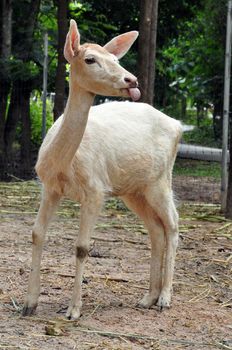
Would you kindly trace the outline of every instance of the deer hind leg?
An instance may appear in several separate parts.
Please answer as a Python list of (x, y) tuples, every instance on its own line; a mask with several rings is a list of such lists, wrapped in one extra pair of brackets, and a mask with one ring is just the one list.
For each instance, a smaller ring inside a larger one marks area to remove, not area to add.
[(88, 255), (91, 234), (92, 234), (95, 224), (103, 204), (103, 194), (95, 193), (91, 192), (91, 198), (87, 198), (81, 205), (80, 220), (80, 227), (78, 237), (75, 244), (76, 256), (76, 273), (75, 277), (73, 293), (71, 301), (67, 311), (66, 316), (68, 319), (75, 320), (79, 318), (81, 313), (82, 302), (81, 298), (82, 290), (82, 279), (84, 268)]
[(46, 232), (48, 225), (59, 202), (60, 196), (55, 193), (52, 193), (44, 189), (42, 194), (42, 198), (39, 209), (34, 226), (32, 232), (32, 260), (30, 276), (29, 277), (28, 290), (22, 313), (24, 317), (34, 314), (36, 309), (40, 292), (40, 270), (42, 251)]
[(126, 205), (133, 211), (143, 220), (145, 225), (148, 230), (150, 236), (151, 242), (151, 249), (150, 272), (150, 284), (149, 291), (141, 300), (138, 305), (144, 308), (149, 308), (156, 303), (160, 295), (162, 286), (162, 270), (164, 250), (165, 241), (164, 236), (164, 229), (161, 222), (153, 209), (146, 200), (144, 196), (140, 195), (130, 195), (122, 198)]
[(160, 219), (164, 228), (165, 235), (166, 241), (166, 253), (164, 270), (163, 283), (160, 295), (157, 304), (161, 309), (170, 306), (171, 298), (172, 286), (174, 271), (175, 260), (179, 234), (178, 229), (178, 214), (175, 207), (172, 191), (167, 187), (162, 191), (162, 186), (157, 186), (152, 189), (148, 189), (145, 196), (147, 200), (154, 209), (157, 215)]

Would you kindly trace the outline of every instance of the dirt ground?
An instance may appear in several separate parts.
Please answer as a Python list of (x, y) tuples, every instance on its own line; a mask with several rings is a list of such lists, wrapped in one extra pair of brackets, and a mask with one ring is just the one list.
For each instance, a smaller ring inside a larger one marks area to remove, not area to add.
[(176, 199), (182, 201), (180, 202), (193, 201), (198, 203), (202, 203), (221, 204), (221, 195), (220, 197), (221, 186), (220, 181), (210, 177), (206, 177), (202, 178), (203, 177), (185, 176), (176, 176), (173, 180), (173, 188)]
[[(31, 257), (31, 231), (39, 201), (39, 187), (34, 181), (10, 184), (0, 183), (0, 349), (71, 349), (108, 349), (112, 350), (147, 349), (191, 349), (195, 350), (232, 349), (232, 223), (221, 216), (218, 204), (200, 204), (180, 201), (179, 205), (180, 219), (180, 239), (176, 264), (172, 305), (170, 309), (160, 312), (156, 307), (146, 310), (135, 307), (138, 301), (148, 289), (150, 245), (147, 233), (138, 219), (117, 201), (113, 200), (108, 201), (100, 217), (92, 238), (90, 255), (85, 271), (83, 287), (83, 314), (79, 320), (75, 322), (65, 320), (64, 316), (71, 294), (74, 278), (74, 241), (77, 234), (79, 206), (65, 200), (60, 207), (56, 217), (50, 227), (44, 252), (41, 272), (42, 280), (41, 296), (36, 316), (29, 318), (21, 318), (20, 313), (26, 291)], [(183, 183), (188, 188), (186, 180), (182, 179), (176, 182), (177, 187)], [(198, 195), (203, 191), (196, 190), (193, 200)], [(186, 192), (178, 197), (187, 199)]]

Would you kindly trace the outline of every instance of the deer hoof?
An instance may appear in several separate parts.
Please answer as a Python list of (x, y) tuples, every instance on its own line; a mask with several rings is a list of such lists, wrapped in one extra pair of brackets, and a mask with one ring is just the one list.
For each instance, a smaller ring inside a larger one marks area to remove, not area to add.
[(22, 312), (22, 316), (30, 316), (34, 315), (37, 307), (37, 304), (33, 306), (30, 306), (24, 305)]
[(166, 308), (170, 308), (171, 297), (170, 293), (162, 293), (161, 291), (161, 293), (158, 300), (156, 305), (157, 305), (160, 310), (161, 311)]
[(71, 320), (75, 320), (79, 319), (79, 318), (81, 315), (80, 307), (76, 306), (70, 306), (67, 311), (66, 316), (67, 319)]
[(143, 308), (148, 309), (153, 305), (156, 303), (157, 299), (157, 297), (154, 298), (154, 297), (149, 294), (146, 294), (139, 302), (137, 305), (139, 308)]

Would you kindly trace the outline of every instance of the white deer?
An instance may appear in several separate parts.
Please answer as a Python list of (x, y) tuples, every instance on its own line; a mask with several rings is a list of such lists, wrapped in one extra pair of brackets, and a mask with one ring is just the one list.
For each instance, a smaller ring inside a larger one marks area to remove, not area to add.
[[(40, 292), (40, 269), (42, 249), (48, 224), (61, 198), (68, 197), (81, 203), (79, 234), (76, 241), (76, 271), (73, 294), (66, 316), (70, 319), (76, 319), (80, 316), (82, 303), (81, 298), (81, 288), (84, 266), (87, 259), (91, 235), (106, 196), (111, 195), (117, 196), (143, 220), (150, 234), (151, 244), (150, 289), (140, 302), (141, 307), (148, 308), (156, 303), (160, 308), (169, 307), (170, 303), (175, 258), (178, 241), (178, 217), (173, 200), (172, 185), (172, 170), (182, 129), (180, 123), (144, 103), (126, 102), (112, 102), (91, 108), (95, 94), (114, 96), (129, 96), (134, 100), (139, 99), (140, 95), (135, 77), (119, 65), (118, 59), (126, 53), (137, 37), (138, 33), (134, 31), (117, 36), (103, 47), (93, 44), (80, 45), (80, 35), (75, 21), (71, 20), (64, 49), (64, 56), (70, 64), (70, 87), (68, 101), (63, 115), (57, 120), (49, 131), (40, 149), (36, 169), (37, 173), (43, 184), (42, 200), (32, 233), (33, 248), (32, 253), (32, 266), (29, 278), (28, 292), (22, 315), (30, 315), (35, 312)], [(164, 273), (162, 273), (165, 242), (167, 247)]]

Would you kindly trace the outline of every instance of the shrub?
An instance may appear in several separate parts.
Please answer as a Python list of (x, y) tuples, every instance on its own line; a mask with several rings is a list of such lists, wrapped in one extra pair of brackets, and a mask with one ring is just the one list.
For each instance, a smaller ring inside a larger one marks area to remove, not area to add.
[[(31, 99), (30, 105), (31, 125), (31, 140), (33, 144), (37, 147), (42, 143), (42, 102), (41, 98), (36, 96)], [(46, 106), (46, 131), (52, 126), (53, 122), (53, 114), (52, 110), (53, 108), (53, 104), (51, 100), (47, 99)]]

